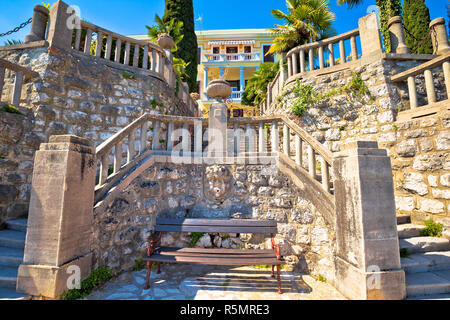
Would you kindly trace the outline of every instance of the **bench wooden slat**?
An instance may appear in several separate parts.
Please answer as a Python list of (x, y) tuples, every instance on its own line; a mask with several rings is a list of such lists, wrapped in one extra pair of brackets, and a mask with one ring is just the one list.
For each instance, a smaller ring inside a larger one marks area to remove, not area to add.
[(157, 218), (156, 225), (172, 225), (195, 226), (237, 226), (260, 227), (277, 227), (277, 222), (273, 220), (266, 220), (244, 219), (190, 219), (173, 219)]
[(190, 263), (197, 264), (220, 265), (266, 265), (280, 265), (284, 263), (284, 261), (273, 258), (255, 258), (245, 257), (233, 259), (226, 257), (220, 256), (212, 257), (190, 256), (174, 256), (154, 254), (150, 257), (144, 257), (143, 260), (146, 261), (150, 261), (168, 263)]
[(216, 233), (254, 233), (275, 234), (278, 232), (276, 227), (245, 227), (217, 226), (196, 226), (174, 225), (155, 225), (155, 231), (162, 232), (193, 232)]
[[(212, 258), (216, 257), (233, 259), (252, 258), (276, 258), (275, 251), (271, 250), (264, 250), (264, 252), (257, 252), (263, 250), (240, 250), (240, 252), (233, 252), (221, 250), (213, 250), (215, 249), (210, 250), (206, 249), (200, 250), (184, 250), (181, 248), (164, 248), (155, 249), (155, 254), (159, 255), (176, 256), (204, 257), (208, 258)], [(221, 251), (221, 254), (217, 251)]]
[(229, 249), (219, 248), (215, 249), (211, 248), (187, 248), (165, 247), (155, 247), (155, 251), (165, 252), (174, 251), (179, 253), (183, 252), (184, 253), (196, 253), (219, 254), (231, 254), (238, 255), (255, 254), (253, 255), (259, 254), (264, 255), (269, 254), (273, 254), (275, 251), (271, 249), (248, 249), (244, 250), (240, 249)]

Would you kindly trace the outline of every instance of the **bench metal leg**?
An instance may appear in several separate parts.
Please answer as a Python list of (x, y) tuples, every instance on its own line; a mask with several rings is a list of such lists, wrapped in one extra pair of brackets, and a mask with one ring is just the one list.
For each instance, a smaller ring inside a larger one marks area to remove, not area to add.
[(150, 286), (149, 282), (151, 273), (152, 262), (151, 261), (147, 261), (147, 269), (146, 284), (144, 289), (146, 290), (150, 288)]
[(272, 268), (271, 273), (271, 277), (275, 277), (274, 271), (274, 267), (276, 266), (272, 265), (272, 266), (271, 270)]
[(161, 263), (159, 262), (157, 262), (157, 274), (160, 274), (161, 273), (160, 266)]
[(281, 279), (280, 274), (281, 266), (279, 265), (277, 265), (277, 273), (278, 289), (278, 293), (281, 294), (282, 294), (281, 285)]

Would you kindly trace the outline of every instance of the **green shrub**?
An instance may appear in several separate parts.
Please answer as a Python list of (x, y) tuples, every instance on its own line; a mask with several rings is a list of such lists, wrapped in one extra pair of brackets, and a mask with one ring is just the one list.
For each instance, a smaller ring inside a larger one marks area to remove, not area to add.
[(93, 289), (94, 289), (102, 285), (113, 277), (111, 270), (107, 267), (99, 267), (98, 269), (92, 270), (90, 274), (86, 279), (81, 281), (81, 289), (71, 289), (61, 295), (61, 300), (71, 300), (82, 299), (91, 293)]
[(0, 111), (16, 114), (22, 114), (17, 107), (14, 106), (9, 104), (5, 104), (0, 110)]
[(401, 248), (400, 251), (400, 257), (402, 258), (406, 258), (410, 256), (410, 254), (408, 250), (408, 248)]
[(204, 236), (204, 233), (198, 232), (192, 232), (191, 235), (191, 240), (189, 245), (191, 248), (195, 246), (195, 245), (198, 241), (200, 238)]
[(436, 223), (432, 220), (430, 219), (425, 221), (424, 221), (426, 228), (420, 231), (421, 236), (441, 237), (442, 236), (443, 224), (441, 223)]

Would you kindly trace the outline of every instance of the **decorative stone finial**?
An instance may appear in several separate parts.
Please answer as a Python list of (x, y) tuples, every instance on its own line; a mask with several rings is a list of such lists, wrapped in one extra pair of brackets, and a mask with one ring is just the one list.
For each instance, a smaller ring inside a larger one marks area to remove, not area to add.
[(388, 25), (391, 44), (391, 52), (393, 53), (402, 54), (406, 54), (410, 53), (410, 49), (406, 46), (404, 36), (401, 17), (399, 16), (394, 16), (388, 21)]
[(158, 37), (158, 45), (163, 49), (171, 50), (175, 45), (174, 41), (172, 37), (166, 33), (161, 33)]
[(450, 51), (450, 47), (448, 41), (448, 37), (444, 18), (440, 17), (435, 19), (431, 21), (429, 26), (433, 30), (432, 35), (431, 33), (434, 54), (440, 55), (446, 53)]
[(218, 79), (210, 82), (206, 90), (209, 97), (218, 101), (222, 101), (226, 99), (231, 95), (232, 91), (230, 84), (226, 81), (222, 79)]
[(36, 5), (34, 8), (34, 13), (33, 13), (31, 29), (30, 34), (25, 37), (25, 43), (29, 43), (35, 41), (45, 40), (46, 29), (49, 17), (49, 10), (45, 7), (41, 5)]

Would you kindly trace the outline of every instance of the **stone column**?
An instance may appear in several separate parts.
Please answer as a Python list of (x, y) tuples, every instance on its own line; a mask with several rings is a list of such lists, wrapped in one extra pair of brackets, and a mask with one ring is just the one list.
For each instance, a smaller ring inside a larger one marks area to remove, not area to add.
[(220, 77), (222, 80), (224, 76), (224, 68), (225, 67), (221, 66), (219, 67)]
[(23, 264), (20, 265), (18, 273), (17, 290), (34, 296), (43, 296), (49, 298), (58, 298), (63, 292), (68, 290), (67, 281), (69, 276), (78, 270), (82, 280), (88, 276), (91, 270), (92, 256), (91, 252), (94, 190), (96, 172), (95, 149), (90, 144), (89, 140), (73, 136), (51, 136), (49, 142), (41, 145), (35, 156), (33, 178), (26, 240)]
[(359, 141), (346, 144), (342, 147), (342, 151), (336, 154), (333, 161), (335, 192), (336, 220), (336, 288), (347, 297), (353, 299), (404, 299), (406, 295), (404, 271), (401, 269), (397, 228), (391, 161), (385, 149), (379, 149), (376, 141)]
[(25, 37), (25, 43), (29, 43), (35, 41), (45, 40), (46, 34), (47, 25), (49, 17), (49, 12), (47, 8), (41, 5), (35, 5), (34, 10), (30, 34)]
[(375, 56), (380, 55), (383, 53), (381, 42), (380, 32), (377, 19), (376, 13), (372, 13), (359, 19), (359, 29), (361, 45), (362, 55), (362, 59), (366, 59), (371, 56)]
[(245, 89), (245, 79), (244, 74), (245, 68), (241, 66), (240, 69), (240, 88), (241, 94)]
[(50, 20), (48, 36), (48, 42), (51, 47), (55, 47), (61, 49), (67, 50), (71, 49), (73, 30), (75, 26), (72, 15), (74, 14), (74, 10), (71, 10), (69, 6), (65, 3), (61, 1), (55, 2), (50, 9)]
[(432, 30), (431, 39), (432, 37), (433, 48), (434, 54), (440, 55), (446, 53), (450, 51), (450, 47), (448, 41), (448, 37), (444, 18), (440, 17), (441, 18), (437, 18), (430, 22), (430, 27)]
[(400, 16), (394, 16), (396, 17), (392, 17), (388, 22), (388, 24), (391, 46), (391, 53), (404, 54), (406, 54), (410, 53), (410, 49), (406, 46), (404, 36), (402, 22), (402, 20)]

